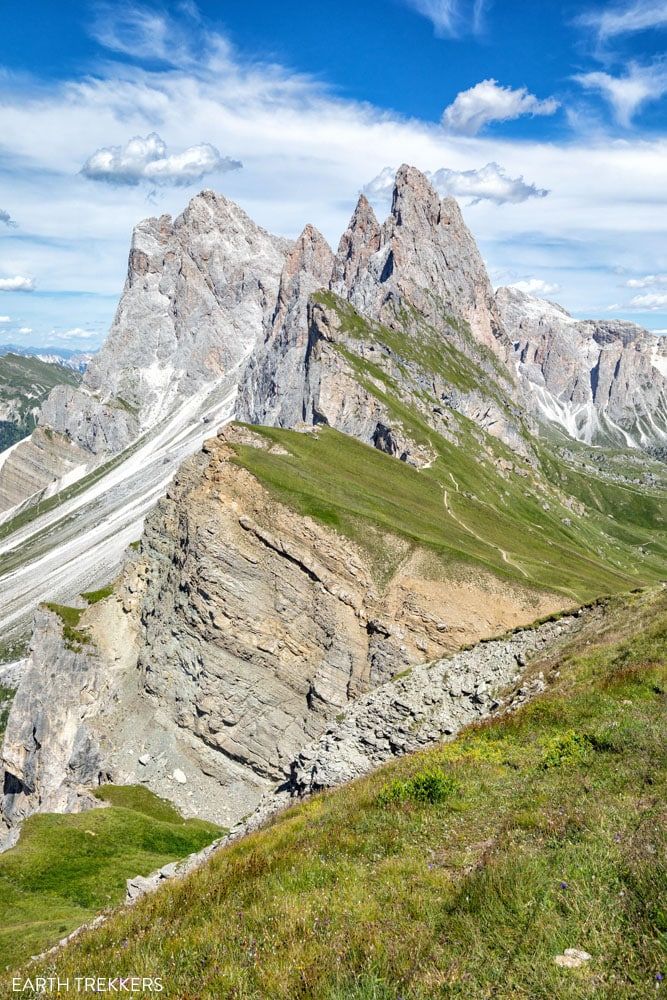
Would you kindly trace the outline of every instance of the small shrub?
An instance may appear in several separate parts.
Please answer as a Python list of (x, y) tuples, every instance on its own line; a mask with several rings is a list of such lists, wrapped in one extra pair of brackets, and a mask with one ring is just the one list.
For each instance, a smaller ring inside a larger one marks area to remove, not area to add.
[(569, 767), (576, 766), (585, 761), (593, 748), (593, 742), (588, 735), (572, 730), (568, 730), (549, 739), (545, 744), (542, 759), (542, 768), (547, 769), (558, 767)]
[(420, 804), (436, 804), (444, 801), (452, 796), (457, 790), (457, 784), (452, 778), (440, 769), (432, 769), (419, 772), (411, 778), (404, 781), (398, 779), (384, 786), (378, 797), (378, 802), (382, 805), (387, 805), (410, 801)]

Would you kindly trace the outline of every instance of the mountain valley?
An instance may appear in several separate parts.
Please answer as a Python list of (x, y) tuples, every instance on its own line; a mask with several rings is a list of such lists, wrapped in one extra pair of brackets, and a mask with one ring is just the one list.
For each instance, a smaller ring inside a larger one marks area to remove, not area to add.
[[(162, 829), (164, 849), (141, 849), (109, 890), (110, 904), (122, 902), (122, 881), (200, 849), (224, 828), (253, 835), (215, 853), (213, 864), (85, 937), (72, 953), (102, 969), (131, 925), (136, 968), (156, 968), (152, 927), (162, 904), (181, 909), (179, 934), (223, 963), (191, 996), (394, 997), (409, 984), (411, 997), (485, 995), (482, 976), (437, 946), (436, 882), (445, 878), (448, 911), (471, 936), (495, 917), (481, 901), (473, 914), (464, 891), (480, 901), (495, 876), (503, 900), (513, 877), (532, 879), (543, 894), (559, 863), (577, 867), (569, 829), (588, 830), (608, 808), (593, 851), (605, 851), (613, 822), (630, 838), (630, 798), (653, 818), (655, 794), (632, 785), (631, 768), (656, 768), (650, 783), (663, 782), (662, 756), (648, 764), (657, 736), (665, 666), (664, 583), (667, 578), (667, 340), (620, 320), (576, 321), (558, 306), (511, 288), (494, 289), (456, 200), (439, 196), (423, 173), (404, 165), (397, 172), (390, 215), (382, 224), (363, 194), (335, 253), (311, 224), (293, 242), (270, 235), (225, 197), (204, 190), (179, 216), (147, 219), (133, 233), (126, 284), (106, 342), (84, 371), (42, 387), (35, 429), (0, 455), (0, 719), (3, 723), (0, 880), (48, 823), (109, 823), (107, 834), (132, 810), (138, 844), (148, 836), (142, 820), (165, 798), (181, 815), (159, 819), (187, 830)], [(370, 903), (349, 902), (360, 927), (377, 918), (384, 896), (404, 928), (407, 900), (390, 888), (410, 873), (425, 893), (423, 967), (470, 984), (468, 993), (434, 993), (434, 971), (410, 978), (404, 947), (379, 930), (377, 961), (366, 967), (338, 941), (349, 930), (320, 859), (330, 854), (340, 883), (346, 865)], [(282, 836), (307, 864), (276, 875), (279, 886), (302, 879), (313, 920), (326, 899), (345, 967), (335, 974), (310, 923), (304, 938), (322, 968), (308, 973), (287, 891), (283, 944), (294, 957), (283, 983), (267, 953), (269, 915), (281, 907), (257, 873), (272, 871)], [(264, 957), (264, 972), (241, 967), (185, 924), (196, 911), (185, 899), (211, 891), (210, 880), (234, 864), (248, 872), (264, 915), (241, 893), (239, 927)], [(105, 907), (79, 887), (80, 906), (63, 906), (63, 920), (30, 938), (30, 947), (42, 950)], [(456, 803), (440, 812), (398, 786), (435, 767)], [(540, 755), (574, 738), (574, 759), (552, 773)], [(357, 868), (356, 851), (388, 876), (372, 886)], [(649, 938), (631, 973), (643, 976), (659, 947)], [(619, 754), (627, 800), (613, 787), (611, 754)], [(350, 993), (343, 971), (368, 979), (368, 992)], [(587, 920), (554, 905), (558, 919), (580, 929)], [(547, 842), (548, 876), (537, 873), (536, 847)], [(501, 952), (490, 946), (470, 953), (496, 967)], [(309, 800), (252, 834), (267, 818), (305, 796)], [(585, 762), (592, 765), (595, 807), (587, 800)], [(569, 772), (581, 811), (565, 805)], [(531, 807), (518, 785), (523, 775), (537, 798)], [(59, 970), (75, 962), (67, 948), (54, 959)], [(4, 945), (7, 964), (29, 957)], [(349, 789), (308, 797), (357, 777)], [(610, 732), (616, 710), (623, 718), (621, 735)], [(485, 812), (484, 787), (500, 813)], [(136, 786), (147, 802), (121, 798)], [(0, 363), (44, 364), (7, 355)], [(301, 833), (312, 822), (314, 840), (306, 846)], [(100, 809), (105, 790), (119, 805)], [(475, 833), (467, 809), (483, 816)]]

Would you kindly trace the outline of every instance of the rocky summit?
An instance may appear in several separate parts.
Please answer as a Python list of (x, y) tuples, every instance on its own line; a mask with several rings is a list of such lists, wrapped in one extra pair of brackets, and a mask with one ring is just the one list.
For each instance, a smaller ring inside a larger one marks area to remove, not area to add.
[[(605, 688), (585, 648), (629, 630), (625, 601), (635, 602), (653, 628), (660, 613), (667, 555), (666, 342), (630, 323), (574, 320), (560, 307), (509, 288), (495, 291), (456, 201), (440, 197), (424, 174), (406, 165), (396, 174), (390, 213), (381, 223), (363, 194), (335, 251), (311, 224), (293, 242), (271, 236), (228, 199), (205, 190), (174, 221), (167, 215), (140, 223), (133, 234), (126, 283), (108, 338), (80, 380), (70, 373), (41, 403), (34, 432), (0, 457), (2, 623), (12, 642), (0, 680), (3, 739), (0, 832), (9, 860), (48, 813), (76, 822), (102, 814), (143, 838), (142, 822), (164, 823), (163, 843), (180, 836), (197, 851), (180, 873), (210, 861), (223, 847), (202, 847), (226, 830), (237, 840), (286, 806), (438, 745), (452, 743), (474, 723), (509, 726), (577, 661), (577, 691), (592, 677)], [(519, 750), (479, 750), (480, 767), (512, 767), (542, 776), (561, 752), (583, 760), (616, 744), (617, 734), (567, 732), (553, 746), (533, 733), (528, 766)], [(458, 781), (436, 769), (386, 786), (377, 802), (405, 813), (458, 792)], [(184, 849), (153, 851), (155, 870), (129, 871), (131, 899), (173, 878)], [(82, 834), (98, 836), (93, 818)]]

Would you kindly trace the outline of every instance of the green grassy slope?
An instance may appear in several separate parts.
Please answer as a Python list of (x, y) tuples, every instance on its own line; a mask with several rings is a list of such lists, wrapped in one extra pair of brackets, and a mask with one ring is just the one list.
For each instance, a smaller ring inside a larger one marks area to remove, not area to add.
[[(597, 636), (585, 631), (554, 661), (538, 664), (552, 679), (548, 692), (515, 714), (466, 731), (453, 742), (402, 759), (346, 787), (316, 797), (275, 818), (267, 828), (218, 853), (204, 869), (178, 884), (172, 884), (78, 941), (49, 967), (61, 976), (132, 974), (163, 977), (173, 1000), (433, 1000), (437, 998), (561, 1000), (641, 1000), (655, 994), (656, 975), (667, 974), (667, 863), (667, 754), (667, 594), (662, 588), (610, 600)], [(586, 950), (593, 958), (579, 969), (559, 969), (553, 958), (570, 947)]]
[(18, 420), (0, 420), (0, 452), (30, 433), (35, 428), (35, 420), (32, 411), (44, 401), (52, 389), (58, 385), (79, 385), (82, 375), (60, 365), (42, 361), (37, 358), (8, 354), (0, 357), (0, 412), (9, 404), (19, 412)]
[[(457, 335), (449, 341), (414, 314), (400, 313), (401, 330), (366, 321), (349, 305), (330, 293), (316, 293), (314, 300), (333, 314), (340, 333), (329, 345), (346, 361), (352, 374), (371, 396), (381, 402), (403, 434), (434, 456), (431, 466), (418, 471), (325, 427), (312, 436), (265, 428), (255, 429), (290, 452), (285, 456), (246, 446), (238, 449), (238, 460), (288, 504), (355, 538), (370, 553), (382, 577), (393, 569), (381, 532), (394, 533), (436, 553), (446, 573), (456, 566), (481, 566), (516, 583), (559, 592), (568, 600), (581, 601), (663, 578), (667, 561), (667, 479), (658, 463), (651, 463), (652, 481), (636, 483), (617, 474), (624, 468), (622, 451), (602, 453), (603, 471), (590, 464), (582, 470), (582, 449), (573, 448), (569, 463), (557, 445), (533, 436), (496, 369), (498, 361), (483, 354), (475, 360), (455, 345), (467, 332), (457, 324)], [(507, 446), (436, 395), (434, 376), (464, 395), (481, 391), (519, 432), (535, 457), (534, 465), (523, 462)], [(636, 453), (627, 453), (630, 476), (637, 476)], [(433, 429), (444, 414), (448, 428), (447, 437)], [(604, 472), (612, 468), (616, 478)]]
[[(393, 569), (382, 533), (393, 533), (437, 554), (444, 571), (465, 565), (480, 566), (516, 583), (557, 591), (576, 602), (660, 579), (665, 573), (667, 538), (663, 524), (664, 498), (609, 484), (600, 485), (602, 510), (592, 507), (579, 518), (560, 502), (559, 494), (522, 477), (502, 479), (493, 465), (482, 457), (472, 435), (467, 448), (453, 445), (429, 428), (424, 430), (439, 456), (429, 469), (418, 470), (325, 426), (314, 435), (261, 427), (252, 429), (287, 451), (287, 455), (247, 446), (237, 446), (237, 459), (282, 501), (348, 535), (369, 552), (372, 560), (386, 575)], [(637, 552), (649, 532), (653, 541), (649, 554), (640, 557)], [(607, 518), (605, 504), (617, 511), (617, 521)], [(501, 450), (504, 446), (494, 440), (493, 447)]]
[(100, 788), (97, 796), (111, 806), (74, 815), (35, 815), (24, 822), (18, 846), (0, 855), (0, 969), (16, 964), (56, 943), (60, 938), (108, 907), (117, 904), (124, 898), (126, 879), (139, 874), (145, 875), (166, 863), (198, 850), (221, 834), (216, 826), (200, 820), (184, 820), (174, 808), (142, 787), (105, 787)]

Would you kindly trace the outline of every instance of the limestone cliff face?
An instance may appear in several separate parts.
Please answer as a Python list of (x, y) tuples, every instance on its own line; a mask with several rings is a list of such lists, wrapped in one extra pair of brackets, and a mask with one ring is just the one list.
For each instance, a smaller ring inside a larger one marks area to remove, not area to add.
[[(328, 424), (414, 464), (423, 465), (431, 459), (428, 450), (409, 440), (378, 396), (364, 388), (350, 355), (359, 354), (388, 371), (399, 396), (422, 411), (423, 418), (438, 432), (448, 434), (442, 408), (456, 411), (508, 444), (524, 458), (531, 457), (516, 401), (521, 394), (505, 359), (510, 351), (482, 259), (453, 199), (441, 200), (424, 175), (408, 166), (397, 172), (391, 214), (381, 227), (363, 194), (333, 258), (324, 240), (309, 227), (296, 245), (281, 278), (281, 298), (293, 301), (293, 308), (279, 307), (266, 330), (264, 343), (255, 353), (240, 383), (237, 414), (247, 422), (292, 427), (301, 421)], [(437, 364), (414, 366), (415, 355), (425, 356), (425, 350), (435, 356), (445, 350), (456, 350), (476, 368), (475, 377), (464, 386), (452, 382)], [(383, 342), (382, 327), (399, 346), (384, 352), (372, 341)], [(436, 405), (423, 407), (425, 389)], [(496, 382), (496, 392), (486, 391), (488, 381)]]
[(414, 167), (404, 165), (397, 171), (390, 215), (381, 227), (363, 195), (339, 246), (331, 289), (346, 298), (363, 314), (382, 322), (393, 322), (397, 303), (413, 307), (430, 323), (447, 336), (452, 336), (451, 317), (465, 321), (478, 341), (504, 357), (507, 347), (488, 276), (474, 239), (464, 222), (457, 202), (451, 198), (441, 199), (426, 177)]
[(144, 782), (188, 812), (208, 816), (228, 825), (253, 809), (266, 789), (287, 778), (300, 749), (317, 738), (353, 700), (414, 665), (435, 659), (465, 643), (527, 621), (558, 606), (560, 600), (502, 583), (481, 571), (469, 580), (444, 580), (426, 555), (411, 551), (408, 543), (387, 535), (384, 544), (395, 549), (399, 570), (380, 585), (366, 557), (350, 540), (281, 504), (234, 460), (239, 448), (277, 448), (264, 437), (241, 427), (231, 427), (183, 466), (168, 493), (147, 520), (140, 553), (132, 555), (114, 596), (85, 610), (78, 627), (91, 641), (79, 643), (63, 638), (57, 616), (45, 610), (38, 614), (31, 656), (12, 706), (3, 751), (5, 825), (12, 826), (36, 810), (84, 808), (89, 802), (85, 789), (101, 781)]
[(1, 817), (6, 827), (15, 826), (34, 811), (77, 811), (92, 802), (86, 789), (100, 783), (100, 754), (85, 723), (96, 716), (106, 673), (94, 648), (73, 648), (63, 637), (60, 620), (54, 613), (41, 609), (36, 615), (34, 636), (30, 652), (10, 714), (3, 748), (4, 788)]
[(603, 443), (639, 447), (664, 444), (667, 440), (667, 338), (656, 336), (631, 323), (612, 320), (575, 321), (561, 306), (532, 297), (512, 288), (498, 289), (496, 299), (501, 316), (513, 343), (514, 360), (529, 399), (542, 419), (560, 424), (570, 435), (588, 443)]
[(311, 294), (328, 286), (334, 261), (333, 254), (321, 234), (311, 226), (306, 226), (287, 259), (281, 276), (279, 293), (275, 311), (265, 326), (263, 341), (253, 353), (242, 379), (238, 409), (242, 419), (278, 426), (292, 426), (300, 420), (306, 419), (307, 400), (305, 364), (309, 341), (309, 302)]
[[(180, 408), (190, 406), (244, 360), (261, 337), (266, 318), (275, 312), (280, 276), (290, 244), (258, 227), (237, 205), (210, 191), (204, 191), (193, 199), (177, 220), (165, 215), (140, 222), (133, 233), (126, 284), (107, 340), (88, 368), (80, 388), (58, 387), (49, 395), (38, 418), (41, 429), (54, 434), (51, 461), (42, 464), (43, 442), (27, 440), (8, 456), (0, 471), (0, 511), (7, 509), (71, 472), (70, 448), (84, 452), (83, 472), (106, 456), (118, 453)], [(34, 473), (42, 465), (42, 475)]]

